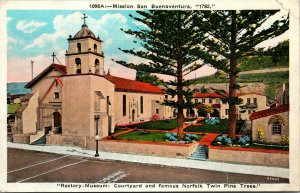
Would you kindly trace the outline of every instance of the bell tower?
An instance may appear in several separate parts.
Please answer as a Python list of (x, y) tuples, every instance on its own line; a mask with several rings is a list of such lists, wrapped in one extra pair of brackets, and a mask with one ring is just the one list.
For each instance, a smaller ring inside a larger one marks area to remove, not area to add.
[(66, 56), (67, 74), (85, 74), (89, 73), (101, 75), (104, 75), (104, 57), (103, 52), (101, 46), (102, 40), (100, 40), (99, 36), (96, 38), (95, 34), (89, 29), (86, 23), (87, 17), (85, 13), (82, 18), (84, 22), (80, 31), (79, 30), (73, 38), (70, 34), (68, 41), (68, 49), (65, 54)]

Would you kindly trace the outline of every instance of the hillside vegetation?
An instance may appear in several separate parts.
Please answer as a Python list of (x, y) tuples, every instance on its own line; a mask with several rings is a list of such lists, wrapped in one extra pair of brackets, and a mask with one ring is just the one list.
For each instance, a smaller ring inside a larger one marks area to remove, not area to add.
[[(268, 84), (288, 82), (289, 78), (289, 72), (287, 71), (285, 72), (274, 72), (264, 73), (246, 74), (242, 74), (238, 75), (238, 77), (237, 81), (240, 83), (260, 82)], [(229, 78), (225, 75), (219, 74), (221, 73), (216, 73), (216, 74), (204, 77), (198, 78), (196, 79), (196, 83), (229, 83)]]

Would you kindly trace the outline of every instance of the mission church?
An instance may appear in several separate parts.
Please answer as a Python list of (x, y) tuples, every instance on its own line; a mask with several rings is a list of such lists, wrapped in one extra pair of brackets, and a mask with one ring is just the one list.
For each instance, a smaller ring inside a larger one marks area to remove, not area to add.
[(122, 78), (111, 75), (109, 71), (105, 75), (104, 68), (104, 54), (101, 47), (103, 41), (92, 32), (88, 27), (85, 21), (87, 17), (84, 15), (84, 23), (79, 31), (72, 38), (71, 34), (68, 39), (68, 50), (66, 50), (65, 58), (66, 66), (54, 63), (54, 62), (25, 86), (31, 89), (30, 94), (23, 98), (22, 105), (16, 115), (16, 124), (14, 130), (13, 142), (33, 143), (41, 137), (47, 134), (46, 143), (49, 144), (79, 146), (89, 148), (94, 148), (96, 130), (98, 126), (100, 137), (105, 137), (114, 132), (115, 125), (139, 122), (150, 119), (155, 115), (161, 118), (168, 118), (173, 116), (175, 111), (171, 107), (163, 106), (159, 103), (164, 100), (166, 93), (160, 88), (148, 83)]

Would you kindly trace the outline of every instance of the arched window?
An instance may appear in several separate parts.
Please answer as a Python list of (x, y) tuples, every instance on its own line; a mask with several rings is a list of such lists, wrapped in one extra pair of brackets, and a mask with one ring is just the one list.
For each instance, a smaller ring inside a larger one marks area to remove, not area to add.
[(98, 45), (94, 44), (94, 52), (97, 52), (97, 46)]
[(273, 116), (269, 119), (268, 124), (271, 125), (272, 129), (272, 135), (279, 135), (277, 134), (281, 135), (282, 131), (282, 124), (283, 126), (286, 122), (286, 121), (282, 116), (278, 115), (275, 115)]
[(75, 60), (76, 66), (76, 73), (79, 74), (81, 73), (81, 59), (80, 58), (76, 58)]
[(278, 121), (276, 123), (275, 121), (272, 125), (272, 135), (277, 135), (277, 134), (281, 135), (282, 128), (282, 124)]
[(77, 52), (80, 53), (81, 53), (81, 44), (79, 43), (77, 43)]
[(100, 63), (98, 59), (96, 59), (95, 62), (95, 74), (100, 74)]

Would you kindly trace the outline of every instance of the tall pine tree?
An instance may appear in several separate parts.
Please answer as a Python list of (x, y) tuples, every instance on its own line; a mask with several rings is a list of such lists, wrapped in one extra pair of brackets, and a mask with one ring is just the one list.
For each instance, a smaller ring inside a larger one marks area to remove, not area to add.
[[(186, 96), (189, 100), (192, 91), (186, 88), (193, 82), (183, 78), (190, 73), (202, 67), (203, 63), (211, 63), (213, 60), (211, 56), (206, 54), (199, 44), (207, 37), (199, 27), (194, 25), (194, 23), (198, 13), (193, 11), (160, 11), (150, 10), (148, 11), (137, 11), (138, 16), (130, 15), (133, 19), (146, 25), (148, 28), (135, 30), (122, 30), (126, 33), (135, 36), (139, 41), (137, 42), (143, 49), (139, 51), (135, 49), (126, 50), (122, 49), (123, 52), (149, 60), (149, 63), (143, 63), (135, 64), (124, 61), (115, 61), (122, 65), (133, 69), (172, 76), (175, 80), (173, 81), (164, 82), (168, 94), (177, 97), (177, 101), (167, 100), (164, 101), (164, 105), (172, 106), (177, 109), (178, 131), (178, 139), (180, 140), (184, 139), (183, 125), (184, 117), (183, 110), (192, 107), (193, 105), (190, 100), (186, 101)], [(221, 61), (217, 61), (217, 65), (224, 65)], [(204, 62), (198, 62), (200, 58)]]
[(153, 75), (150, 73), (146, 71), (141, 71), (137, 70), (136, 75), (136, 79), (137, 81), (146, 82), (150, 83), (156, 86), (160, 85), (161, 84), (161, 80), (155, 75)]
[[(237, 91), (240, 87), (237, 83), (239, 69), (237, 65), (237, 59), (248, 55), (252, 55), (255, 50), (254, 47), (260, 43), (266, 40), (280, 35), (289, 29), (289, 20), (287, 16), (275, 21), (269, 26), (264, 26), (264, 24), (268, 19), (276, 14), (280, 10), (245, 10), (241, 11), (233, 10), (231, 11), (201, 11), (198, 15), (198, 26), (204, 30), (208, 30), (206, 35), (210, 36), (206, 40), (202, 41), (201, 45), (206, 48), (208, 54), (216, 54), (215, 62), (210, 63), (215, 67), (229, 74), (229, 96), (224, 99), (224, 101), (229, 103), (229, 137), (234, 140), (236, 136), (237, 106), (241, 102), (237, 95)], [(219, 60), (226, 60), (225, 65), (219, 65)]]

